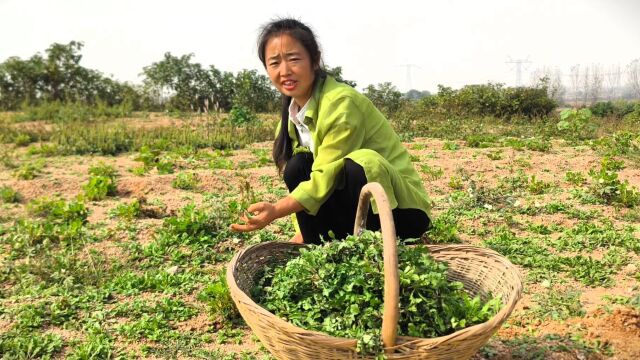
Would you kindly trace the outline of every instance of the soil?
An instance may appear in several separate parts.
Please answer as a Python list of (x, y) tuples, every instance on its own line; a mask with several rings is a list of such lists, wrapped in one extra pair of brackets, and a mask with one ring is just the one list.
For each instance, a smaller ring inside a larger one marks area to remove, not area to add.
[[(0, 169), (0, 186), (10, 186), (24, 196), (21, 205), (2, 205), (3, 216), (18, 217), (25, 214), (24, 205), (31, 200), (44, 196), (72, 199), (82, 192), (82, 185), (86, 183), (90, 166), (100, 161), (114, 166), (119, 173), (116, 199), (88, 203), (91, 224), (103, 223), (106, 228), (114, 229), (116, 221), (109, 216), (109, 210), (123, 202), (129, 203), (134, 199), (141, 201), (150, 216), (137, 220), (140, 230), (136, 237), (141, 244), (147, 244), (152, 240), (155, 229), (162, 223), (162, 217), (173, 214), (189, 202), (201, 203), (205, 193), (239, 192), (243, 181), (248, 181), (256, 192), (266, 191), (264, 178), (269, 178), (274, 186), (283, 186), (273, 165), (237, 170), (208, 169), (204, 163), (191, 169), (198, 174), (199, 186), (196, 191), (179, 190), (170, 185), (177, 174), (159, 175), (154, 170), (143, 176), (135, 176), (128, 170), (141, 165), (129, 154), (112, 157), (57, 157), (47, 158), (43, 174), (32, 180), (18, 180), (11, 176), (12, 169)], [(429, 194), (437, 204), (451, 192), (449, 181), (451, 177), (462, 172), (487, 186), (496, 186), (500, 179), (514, 175), (516, 169), (522, 169), (528, 176), (535, 175), (537, 179), (550, 182), (565, 191), (575, 186), (564, 180), (566, 171), (580, 171), (586, 176), (586, 169), (599, 166), (600, 156), (587, 147), (571, 147), (560, 141), (554, 141), (552, 150), (547, 153), (501, 148), (502, 159), (492, 160), (486, 154), (496, 152), (496, 148), (482, 149), (469, 148), (459, 141), (460, 148), (454, 152), (443, 150), (444, 140), (421, 138), (414, 141), (425, 146), (423, 150), (412, 150), (412, 144), (406, 144), (411, 154), (420, 157), (420, 163), (443, 169), (444, 175), (435, 180), (420, 172)], [(610, 305), (603, 299), (604, 295), (629, 295), (637, 291), (638, 281), (630, 277), (635, 270), (631, 267), (627, 273), (616, 276), (616, 286), (609, 288), (586, 288), (576, 283), (566, 285), (578, 287), (582, 292), (581, 301), (586, 312), (585, 316), (564, 321), (539, 321), (527, 326), (505, 325), (490, 344), (496, 351), (492, 359), (513, 359), (501, 340), (534, 334), (536, 338), (548, 334), (570, 335), (580, 333), (588, 340), (597, 340), (612, 347), (614, 351), (613, 359), (640, 359), (640, 315), (637, 310), (613, 306), (609, 313), (605, 309)], [(116, 231), (114, 238), (88, 245), (83, 251), (95, 250), (110, 258), (122, 256), (118, 243), (127, 234)], [(516, 221), (531, 221), (537, 224), (557, 224), (568, 228), (578, 222), (561, 214), (536, 216), (515, 216)], [(192, 319), (178, 324), (178, 329), (184, 331), (204, 331), (211, 326), (211, 319), (203, 312)], [(511, 317), (516, 318), (533, 305), (530, 295), (542, 290), (539, 285), (528, 284), (524, 295)], [(618, 174), (631, 185), (640, 188), (640, 167), (630, 164)], [(243, 345), (224, 345), (206, 344), (207, 347), (236, 351), (258, 348), (247, 331)], [(135, 120), (140, 127), (175, 126), (182, 120), (154, 118), (149, 120)], [(242, 162), (253, 162), (258, 158), (248, 149), (235, 151), (230, 158), (236, 166)], [(620, 222), (613, 207), (585, 204), (582, 209), (592, 209), (612, 219), (615, 225)], [(576, 353), (557, 352), (552, 355), (552, 359), (580, 359)], [(483, 240), (481, 236), (463, 234), (463, 242), (477, 244)], [(464, 221), (461, 226), (471, 228), (491, 226), (473, 221)], [(551, 197), (557, 200), (558, 194), (536, 196), (536, 201), (543, 205)], [(118, 343), (126, 349), (139, 349), (142, 344)], [(269, 149), (271, 143), (257, 143), (252, 148)], [(9, 324), (0, 320), (0, 332), (6, 331)], [(75, 337), (72, 332), (60, 330), (62, 337)], [(16, 153), (26, 158), (24, 148), (17, 148)], [(531, 167), (523, 167), (517, 164), (527, 162)], [(436, 207), (434, 211), (435, 216), (443, 210)], [(154, 205), (159, 199), (164, 206)], [(26, 122), (19, 126), (32, 126)], [(561, 197), (570, 198), (565, 192)]]

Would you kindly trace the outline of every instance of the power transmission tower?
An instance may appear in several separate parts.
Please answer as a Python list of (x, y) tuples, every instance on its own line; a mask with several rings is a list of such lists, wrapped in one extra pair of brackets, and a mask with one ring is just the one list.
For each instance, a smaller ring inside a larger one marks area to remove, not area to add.
[(398, 66), (407, 68), (406, 69), (406, 81), (407, 91), (412, 90), (412, 79), (411, 70), (412, 68), (416, 68), (420, 69), (422, 68), (417, 65), (413, 64), (406, 63), (408, 64), (402, 64)]
[(515, 65), (516, 75), (516, 84), (515, 82), (516, 87), (517, 87), (521, 86), (522, 82), (521, 83), (523, 65), (529, 64), (533, 62), (529, 61), (529, 56), (525, 59), (516, 59), (514, 60), (509, 57), (509, 61), (505, 62), (508, 64), (513, 64)]

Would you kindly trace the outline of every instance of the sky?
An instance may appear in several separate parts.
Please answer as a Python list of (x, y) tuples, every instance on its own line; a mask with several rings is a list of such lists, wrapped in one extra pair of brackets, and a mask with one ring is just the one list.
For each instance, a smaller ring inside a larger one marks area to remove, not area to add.
[[(370, 84), (391, 82), (404, 92), (410, 88), (433, 91), (441, 84), (455, 88), (489, 81), (515, 85), (516, 65), (506, 63), (511, 60), (528, 59), (522, 70), (522, 83), (529, 83), (533, 70), (543, 66), (556, 67), (564, 74), (567, 84), (570, 67), (576, 64), (626, 65), (640, 56), (640, 0), (463, 0), (415, 1), (403, 0), (381, 1), (330, 0), (314, 1), (183, 0), (177, 1), (153, 0), (0, 0), (0, 62), (11, 56), (27, 58), (46, 49), (52, 42), (67, 43), (73, 40), (84, 42), (81, 65), (98, 70), (118, 80), (140, 83), (143, 67), (161, 60), (166, 51), (178, 56), (193, 53), (195, 62), (234, 72), (244, 69), (256, 69), (266, 74), (257, 56), (256, 41), (261, 25), (276, 17), (294, 17), (309, 25), (315, 32), (321, 45), (325, 62), (329, 67), (342, 66), (344, 78), (357, 81), (359, 90)], [(406, 64), (411, 64), (409, 78)]]

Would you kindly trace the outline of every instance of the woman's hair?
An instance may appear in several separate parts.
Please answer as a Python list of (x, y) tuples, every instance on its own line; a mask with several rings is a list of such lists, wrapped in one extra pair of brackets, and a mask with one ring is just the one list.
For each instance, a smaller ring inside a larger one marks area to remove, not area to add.
[[(261, 33), (258, 39), (258, 56), (266, 69), (266, 45), (271, 38), (285, 34), (289, 35), (300, 43), (306, 50), (310, 56), (312, 67), (315, 71), (315, 75), (312, 87), (314, 87), (319, 78), (324, 77), (326, 74), (322, 60), (320, 48), (313, 32), (308, 26), (297, 20), (289, 18), (278, 19), (273, 20), (262, 27)], [(281, 122), (280, 130), (275, 139), (272, 152), (273, 159), (279, 172), (282, 173), (287, 161), (292, 157), (293, 151), (291, 139), (288, 134), (289, 108), (292, 98), (288, 96), (282, 95)]]

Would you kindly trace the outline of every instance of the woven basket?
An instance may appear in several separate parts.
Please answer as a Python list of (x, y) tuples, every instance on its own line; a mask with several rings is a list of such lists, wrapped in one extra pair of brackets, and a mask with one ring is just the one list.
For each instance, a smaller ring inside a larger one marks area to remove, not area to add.
[[(466, 245), (427, 245), (434, 259), (449, 263), (448, 280), (463, 282), (465, 290), (472, 296), (479, 295), (484, 299), (489, 295), (502, 296), (503, 306), (495, 316), (486, 322), (463, 329), (449, 335), (435, 338), (421, 338), (396, 336), (397, 323), (399, 316), (399, 289), (396, 238), (392, 215), (384, 189), (377, 183), (371, 183), (362, 188), (353, 234), (360, 234), (365, 223), (371, 196), (375, 199), (379, 211), (384, 244), (384, 259), (385, 285), (382, 331), (382, 338), (387, 359), (467, 359), (475, 354), (510, 315), (521, 295), (522, 283), (517, 269), (506, 259), (492, 250)], [(339, 338), (315, 331), (305, 330), (279, 318), (254, 302), (248, 295), (266, 265), (282, 266), (289, 260), (297, 256), (304, 245), (285, 242), (267, 242), (248, 247), (237, 254), (228, 265), (226, 276), (231, 295), (242, 316), (267, 349), (277, 358), (283, 360), (375, 359), (375, 356), (363, 355), (356, 353), (356, 339)]]

